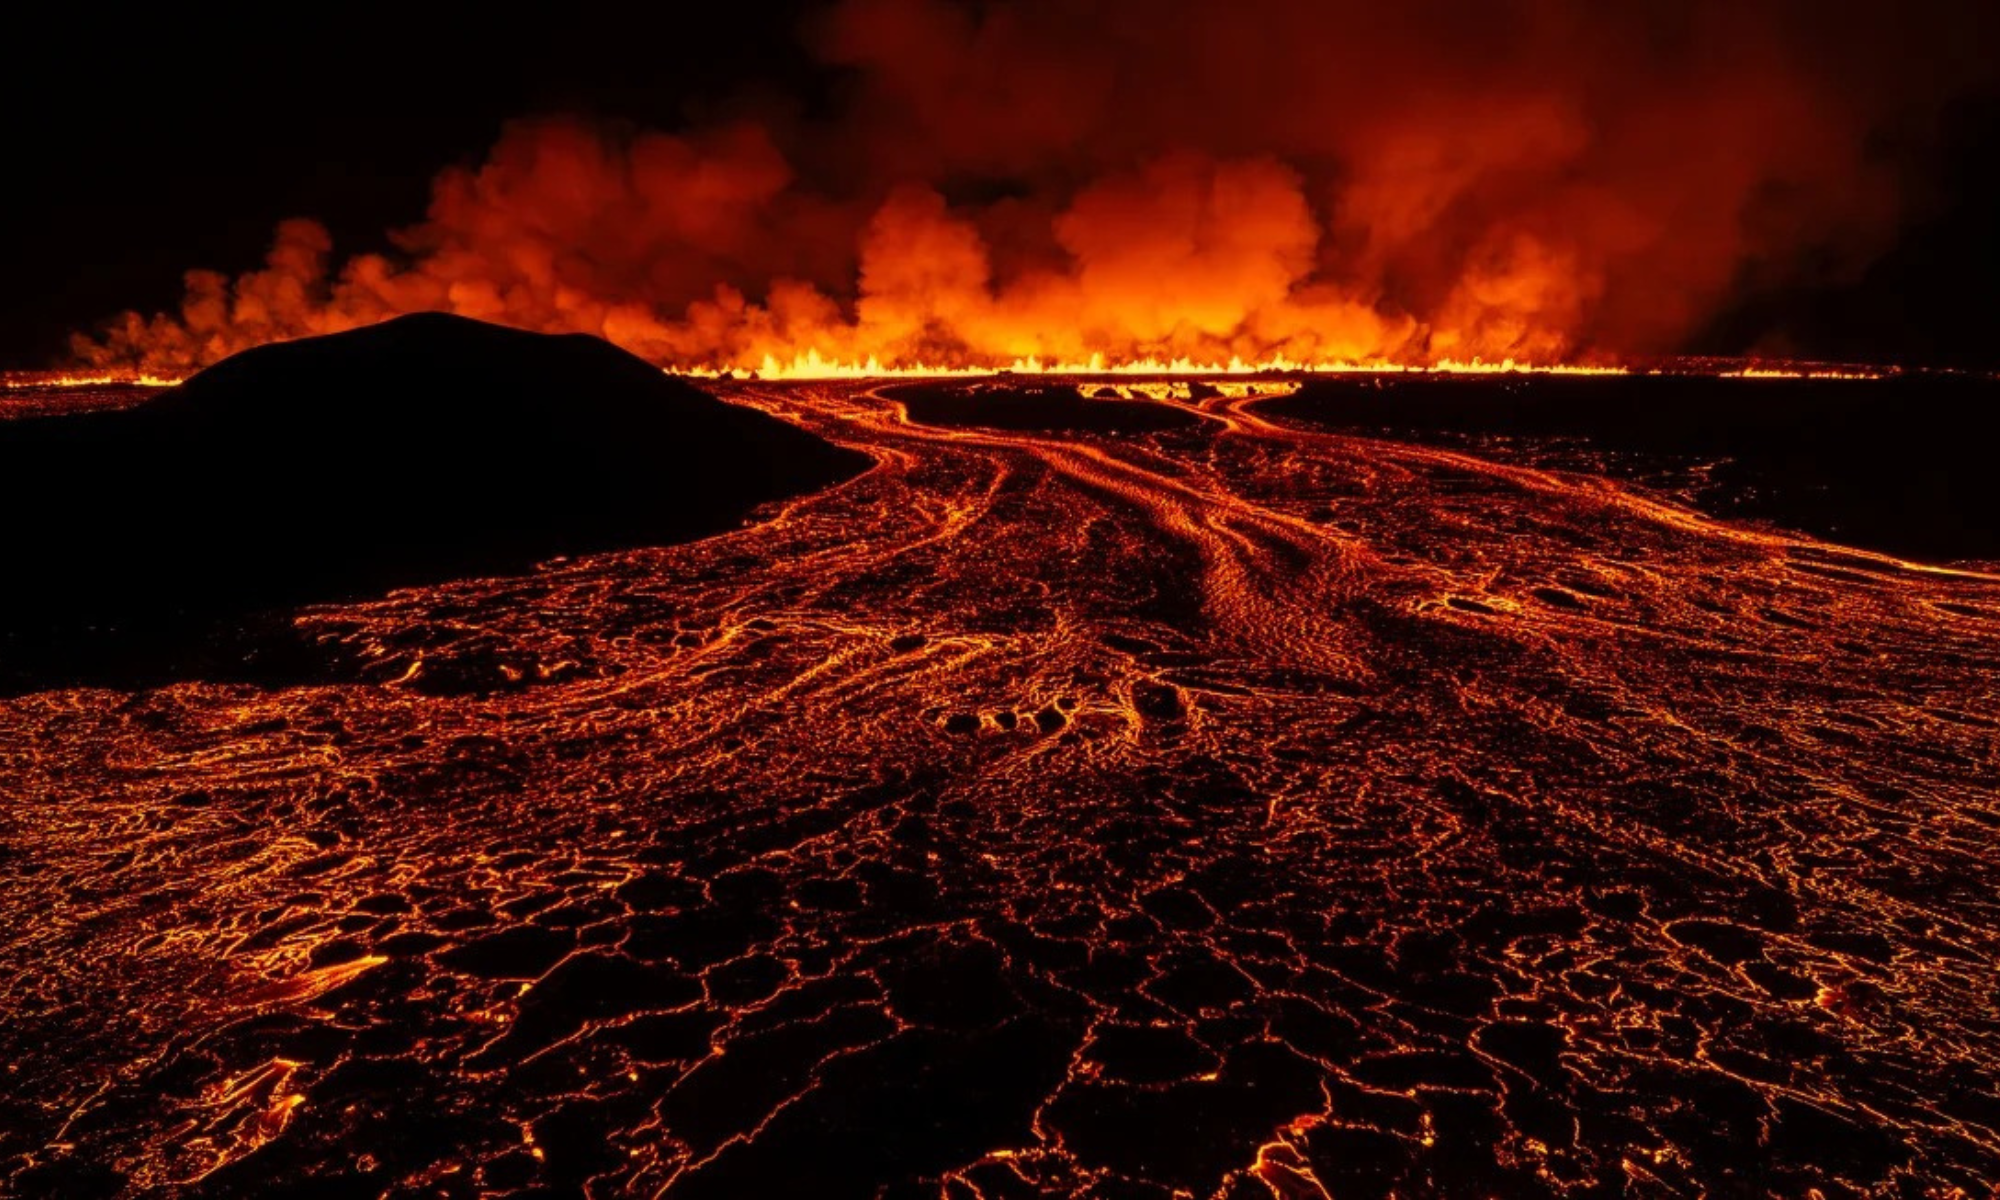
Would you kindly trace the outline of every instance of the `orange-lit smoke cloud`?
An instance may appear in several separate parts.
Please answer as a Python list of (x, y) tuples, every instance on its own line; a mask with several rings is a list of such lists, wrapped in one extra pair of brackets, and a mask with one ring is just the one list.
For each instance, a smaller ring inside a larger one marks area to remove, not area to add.
[(285, 221), (264, 268), (235, 279), (192, 271), (179, 313), (125, 317), (75, 348), (94, 367), (195, 368), (257, 343), (346, 328), (415, 310), (445, 310), (534, 329), (597, 333), (666, 365), (750, 367), (807, 353), (890, 365), (1105, 360), (1592, 360), (1673, 350), (1749, 281), (1858, 270), (1892, 240), (1909, 180), (1883, 145), (1922, 135), (1948, 96), (1986, 71), (1985, 28), (1970, 34), (1952, 7), (1693, 1), (1607, 5), (1578, 0), (1402, 3), (1288, 0), (1041, 0), (973, 5), (947, 0), (844, 0), (819, 15), (805, 36), (849, 86), (840, 116), (634, 134), (552, 117), (514, 123), (480, 169), (443, 172), (424, 221), (393, 236), (398, 253), (337, 260), (323, 226)]

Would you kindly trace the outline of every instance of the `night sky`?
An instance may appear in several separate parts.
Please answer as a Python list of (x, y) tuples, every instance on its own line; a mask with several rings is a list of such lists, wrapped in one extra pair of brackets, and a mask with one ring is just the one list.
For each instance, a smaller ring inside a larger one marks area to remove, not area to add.
[(159, 7), (116, 14), (79, 5), (36, 14), (37, 35), (14, 45), (0, 74), (13, 161), (0, 230), (0, 364), (35, 366), (62, 353), (68, 335), (125, 308), (171, 308), (190, 266), (237, 271), (259, 263), (277, 220), (306, 214), (325, 222), (345, 249), (388, 249), (383, 233), (422, 217), (433, 174), (452, 162), (476, 162), (511, 117), (569, 113), (672, 129), (762, 79), (796, 103), (811, 104), (830, 81), (814, 75), (798, 31), (806, 5), (797, 2), (638, 6), (614, 13), (568, 4), (393, 4), (365, 0), (351, 4), (270, 6), (261, 13)]
[[(257, 267), (279, 219), (307, 215), (326, 223), (341, 254), (390, 249), (384, 232), (421, 220), (435, 172), (451, 164), (476, 165), (511, 118), (556, 114), (670, 132), (710, 122), (743, 105), (811, 121), (841, 108), (854, 88), (853, 70), (828, 65), (810, 49), (814, 4), (721, 4), (690, 17), (691, 5), (663, 5), (619, 13), (550, 4), (526, 19), (476, 4), (301, 6), (246, 17), (158, 8), (130, 15), (74, 7), (37, 15), (0, 75), (11, 126), (6, 218), (0, 229), (0, 365), (41, 366), (62, 355), (67, 336), (127, 309), (172, 309), (191, 266), (233, 273)], [(2000, 365), (2000, 168), (2000, 101), (1991, 87), (1968, 86), (1950, 99), (1924, 140), (1885, 134), (1879, 152), (1897, 161), (1910, 186), (1894, 242), (1859, 276), (1761, 282), (1752, 278), (1685, 342), (1687, 351), (1741, 353), (1779, 328), (1800, 351), (1828, 359)], [(1973, 45), (1991, 37), (1984, 4), (1925, 5), (1947, 30), (1959, 8)], [(1908, 60), (1894, 70), (1921, 76), (1926, 64)]]

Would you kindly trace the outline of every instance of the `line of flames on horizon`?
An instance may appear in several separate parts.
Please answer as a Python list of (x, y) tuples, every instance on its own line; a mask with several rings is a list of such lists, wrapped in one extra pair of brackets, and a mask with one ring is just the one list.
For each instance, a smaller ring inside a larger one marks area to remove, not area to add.
[(786, 362), (768, 355), (752, 373), (732, 368), (698, 367), (680, 373), (702, 378), (747, 377), (770, 381), (922, 377), (927, 378), (982, 377), (1004, 374), (1056, 376), (1135, 376), (1150, 377), (1283, 375), (1291, 374), (1516, 373), (1583, 375), (1613, 375), (1630, 373), (1625, 367), (1598, 365), (1537, 365), (1506, 360), (1498, 362), (1443, 360), (1425, 367), (1381, 361), (1302, 362), (1281, 358), (1251, 362), (1236, 358), (1223, 362), (1198, 362), (1186, 358), (1110, 361), (1098, 354), (1086, 361), (1045, 363), (1034, 357), (1017, 359), (1003, 366), (885, 365), (873, 357), (863, 362), (833, 360), (811, 349)]
[[(1557, 364), (1448, 359), (1425, 365), (1372, 361), (1298, 362), (1282, 358), (1253, 362), (1199, 363), (1188, 359), (1109, 361), (1098, 355), (1086, 361), (1045, 363), (1031, 357), (1001, 365), (949, 366), (918, 363), (888, 367), (872, 357), (863, 363), (830, 359), (813, 349), (784, 362), (768, 355), (756, 370), (734, 367), (662, 368), (668, 374), (693, 378), (778, 382), (913, 378), (987, 378), (1005, 375), (1069, 377), (1160, 377), (1181, 378), (1310, 375), (1526, 375), (1573, 376), (1706, 375), (1721, 378), (1768, 379), (1878, 379), (1899, 373), (1899, 369), (1852, 365), (1775, 366), (1748, 364), (1730, 369), (1636, 368), (1617, 365)], [(175, 386), (191, 376), (142, 373), (59, 371), (0, 372), (0, 389), (124, 386), (162, 388)]]

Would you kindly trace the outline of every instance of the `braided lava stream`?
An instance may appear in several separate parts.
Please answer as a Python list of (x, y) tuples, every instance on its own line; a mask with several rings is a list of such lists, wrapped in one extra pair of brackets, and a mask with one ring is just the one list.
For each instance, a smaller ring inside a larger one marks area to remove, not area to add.
[(136, 694), (83, 688), (0, 699), (0, 1191), (18, 1195), (1256, 1197), (1463, 1195), (1987, 1195), (2000, 1174), (1999, 857), (2000, 581), (1705, 517), (1609, 477), (1501, 464), (1464, 451), (1339, 435), (1261, 414), (1256, 381), (1202, 399), (1160, 394), (1144, 427), (1032, 432), (915, 421), (904, 384), (713, 382), (717, 392), (874, 455), (874, 470), (727, 535), (305, 610), (298, 626), (356, 667), (351, 681), (268, 689), (194, 681)]

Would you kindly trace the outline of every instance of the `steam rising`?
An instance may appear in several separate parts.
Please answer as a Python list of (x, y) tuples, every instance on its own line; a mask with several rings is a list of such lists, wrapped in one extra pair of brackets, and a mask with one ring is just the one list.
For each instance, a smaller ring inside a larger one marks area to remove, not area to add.
[(262, 342), (350, 328), (414, 310), (442, 310), (537, 330), (597, 333), (666, 366), (771, 368), (811, 352), (836, 361), (953, 365), (1090, 360), (1597, 361), (1677, 349), (1744, 286), (1855, 273), (1892, 242), (1912, 181), (1893, 147), (1921, 139), (1952, 94), (1981, 80), (1987, 31), (1944, 4), (1846, 13), (1786, 2), (1603, 5), (1574, 0), (1396, 4), (1286, 0), (1043, 0), (975, 5), (938, 0), (842, 0), (818, 15), (804, 35), (846, 90), (836, 118), (738, 120), (669, 135), (546, 118), (513, 123), (481, 167), (441, 173), (425, 220), (392, 236), (399, 253), (337, 259), (325, 228), (307, 219), (281, 223), (265, 267), (235, 279), (194, 270), (179, 313), (125, 316), (74, 349), (92, 367), (184, 371)]

